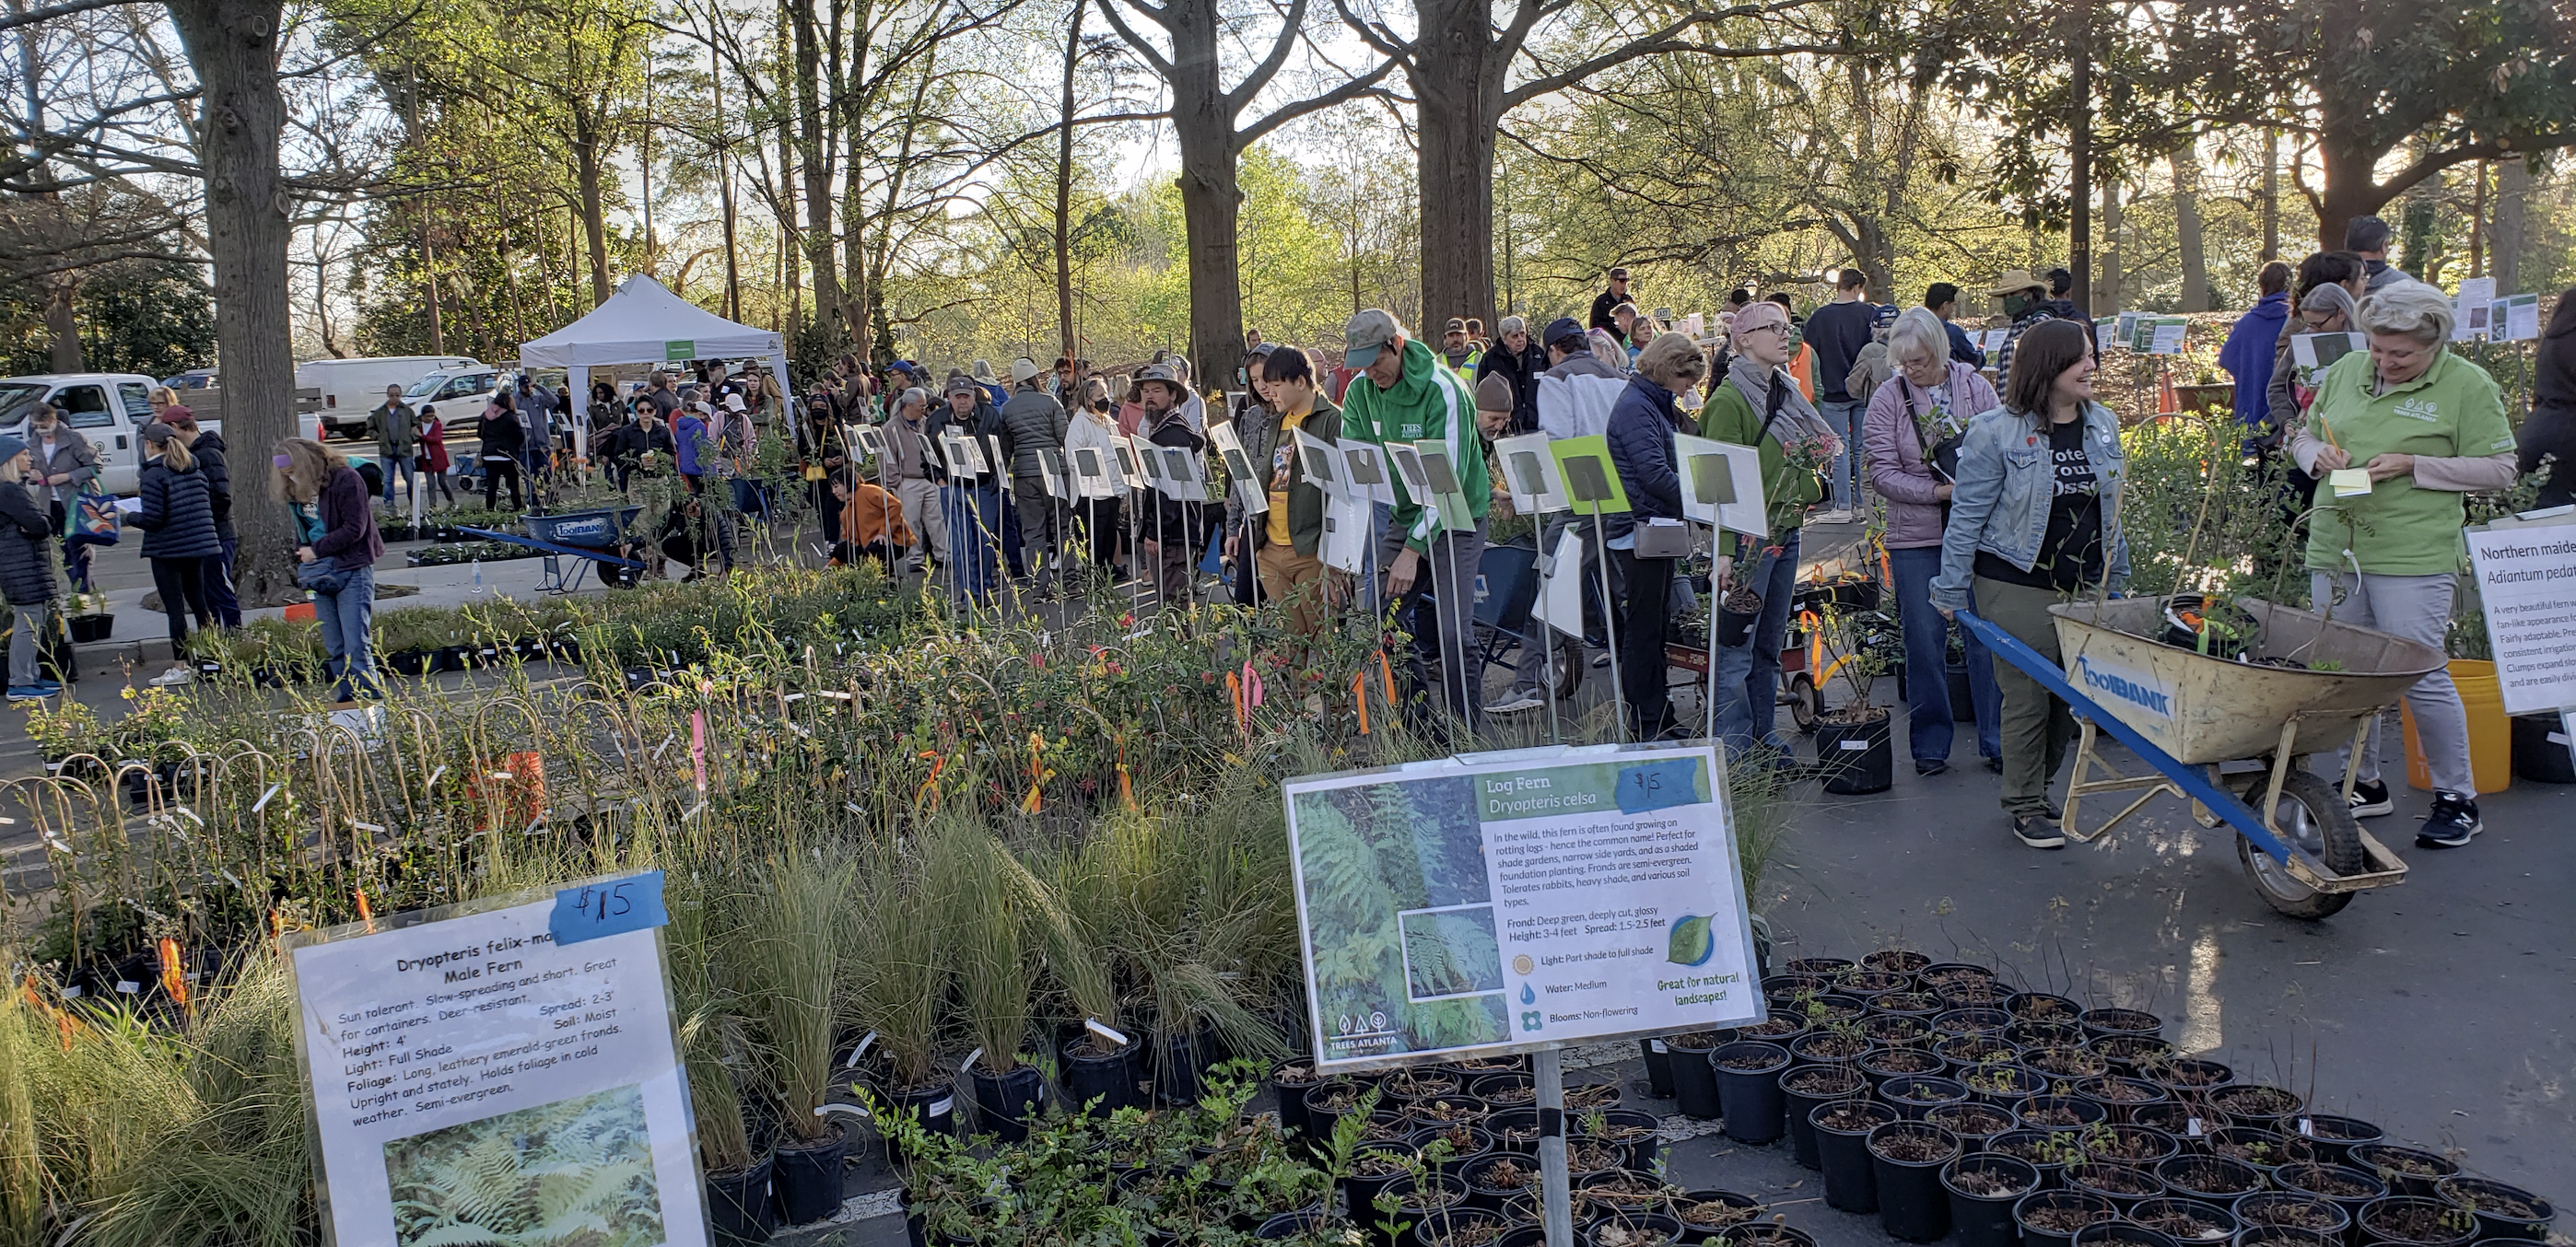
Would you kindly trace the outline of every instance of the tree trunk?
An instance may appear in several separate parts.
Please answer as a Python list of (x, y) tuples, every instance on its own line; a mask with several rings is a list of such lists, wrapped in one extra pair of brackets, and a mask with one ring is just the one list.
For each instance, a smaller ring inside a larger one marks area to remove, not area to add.
[(2361, 151), (2334, 133), (2329, 108), (2327, 132), (2320, 140), (2319, 151), (2324, 177), (2318, 228), (2318, 245), (2321, 250), (2341, 250), (2347, 224), (2355, 217), (2377, 214), (2391, 197), (2391, 192), (2375, 180), (2374, 169), (2381, 153)]
[(1224, 97), (1214, 4), (1174, 0), (1163, 19), (1171, 36), (1170, 101), (1180, 168), (1177, 183), (1183, 203), (1189, 258), (1191, 353), (1194, 366), (1193, 387), (1230, 379), (1244, 352), (1241, 292), (1239, 281), (1239, 218), (1242, 195), (1238, 180), (1235, 112)]
[(2530, 188), (2530, 175), (2525, 159), (2518, 156), (2502, 163), (2498, 168), (2494, 214), (2491, 232), (2492, 268), (2500, 295), (2520, 292), (2520, 262), (2525, 242), (2527, 204)]
[[(278, 441), (295, 434), (293, 369), (288, 339), (289, 192), (280, 170), (280, 141), (287, 114), (276, 62), (283, 0), (168, 0), (166, 8), (183, 41), (201, 88), (199, 145), (204, 172), (206, 240), (211, 266), (227, 413), (227, 437), (237, 456), (255, 463)], [(242, 542), (234, 580), (245, 605), (268, 605), (298, 597), (292, 574), (293, 537), (286, 508), (254, 501), (234, 511)]]
[(2176, 208), (2176, 224), (2182, 274), (2181, 311), (2188, 313), (2211, 311), (2211, 296), (2201, 216), (2198, 203), (2200, 166), (2187, 138), (2184, 143), (2169, 154)]
[(595, 307), (606, 302), (612, 292), (608, 268), (603, 196), (603, 173), (599, 150), (600, 132), (594, 118), (583, 108), (574, 109), (573, 147), (577, 187)]
[(741, 318), (736, 209), (733, 190), (729, 135), (725, 132), (721, 75), (722, 67), (715, 45), (710, 41), (710, 98), (715, 120), (717, 169), (716, 173), (722, 218), (725, 272), (725, 316), (738, 322)]
[(2076, 0), (2074, 7), (2076, 25), (2070, 79), (2070, 167), (2072, 215), (2069, 243), (2069, 270), (2072, 276), (2071, 300), (2089, 316), (2100, 313), (2093, 298), (2091, 201), (2093, 192), (2090, 30), (2093, 0)]
[[(1082, 29), (1088, 0), (1076, 0), (1072, 10), (1063, 64), (1053, 212), (1054, 274), (1060, 354), (1067, 359), (1080, 359), (1074, 327), (1070, 248), (1072, 186), (1074, 175), (1074, 132), (1077, 106), (1076, 77), (1080, 59)], [(1079, 396), (1066, 394), (1068, 404)]]
[(789, 5), (795, 66), (793, 82), (798, 162), (803, 177), (807, 216), (804, 245), (813, 276), (816, 327), (829, 339), (837, 339), (840, 332), (840, 294), (834, 250), (832, 176), (833, 163), (827, 144), (820, 78), (820, 53), (810, 4)]
[(79, 284), (77, 273), (55, 274), (45, 280), (43, 288), (45, 298), (44, 317), (50, 344), (50, 368), (57, 373), (79, 373), (87, 370), (76, 314), (76, 299)]
[(2264, 162), (2260, 193), (2260, 212), (2264, 242), (2259, 258), (2267, 263), (2280, 258), (2278, 174), (2279, 168), (2279, 131), (2267, 128), (2264, 134)]
[(2121, 251), (2122, 201), (2122, 186), (2115, 179), (2104, 186), (2102, 224), (2104, 245), (2099, 259), (2100, 281), (2097, 304), (2093, 311), (2105, 314), (2118, 311), (2123, 300)]
[(1489, 0), (1426, 0), (1416, 5), (1419, 27), (1407, 73), (1416, 99), (1418, 196), (1421, 229), (1421, 333), (1428, 336), (1434, 323), (1455, 316), (1497, 323), (1494, 299), (1494, 159), (1497, 127), (1504, 108), (1503, 76), (1508, 58), (1491, 35), (1494, 7)]

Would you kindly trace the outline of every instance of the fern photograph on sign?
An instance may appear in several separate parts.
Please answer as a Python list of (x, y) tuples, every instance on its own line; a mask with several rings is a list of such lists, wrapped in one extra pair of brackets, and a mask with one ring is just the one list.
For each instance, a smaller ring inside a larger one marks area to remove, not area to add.
[(451, 1244), (487, 1244), (493, 1247), (656, 1247), (666, 1241), (643, 1101), (639, 1087), (627, 1085), (501, 1114), (389, 1142), (383, 1146), (399, 1247), (444, 1247)]

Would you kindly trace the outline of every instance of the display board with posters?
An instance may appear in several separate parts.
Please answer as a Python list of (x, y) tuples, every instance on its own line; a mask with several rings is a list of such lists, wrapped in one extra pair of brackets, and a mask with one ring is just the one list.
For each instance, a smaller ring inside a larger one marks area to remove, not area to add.
[(1328, 1071), (1748, 1024), (1765, 1017), (1734, 831), (1716, 750), (1702, 744), (1524, 750), (1290, 780), (1284, 787), (1316, 1064)]
[(585, 1243), (693, 1247), (709, 1241), (703, 1190), (659, 927), (666, 923), (659, 871), (290, 935), (282, 939), (298, 1001), (297, 1053), (308, 1088), (320, 1222), (332, 1247), (431, 1247), (435, 1244), (512, 1241), (528, 1225), (580, 1223)]
[(2559, 508), (2466, 530), (2465, 535), (2491, 645), (2504, 709), (2509, 714), (2562, 712), (2562, 733), (2576, 737), (2576, 513)]

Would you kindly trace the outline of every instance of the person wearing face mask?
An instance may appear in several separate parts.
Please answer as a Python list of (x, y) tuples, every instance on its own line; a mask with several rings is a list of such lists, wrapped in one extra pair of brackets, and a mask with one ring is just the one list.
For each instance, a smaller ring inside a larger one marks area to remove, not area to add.
[[(2289, 454), (2311, 475), (2322, 479), (2338, 469), (2366, 468), (2371, 488), (2366, 493), (2321, 495), (2310, 523), (2304, 562), (2311, 576), (2313, 608), (2341, 623), (2386, 632), (2443, 650), (2464, 554), (2465, 493), (2506, 488), (2515, 481), (2517, 444), (2496, 383), (2482, 368), (2446, 349), (2455, 323), (2451, 300), (2429, 284), (2402, 280), (2363, 299), (2355, 319), (2370, 348), (2341, 356), (2318, 377), (2315, 400), (2290, 439)], [(2460, 848), (2482, 829), (2469, 762), (2466, 714), (2447, 669), (2436, 669), (2405, 693), (2434, 788), (2431, 810), (2415, 841), (2427, 848)], [(2351, 806), (2357, 818), (2391, 813), (2394, 805), (2378, 771), (2379, 734), (2373, 733), (2358, 761)]]
[[(98, 478), (101, 465), (96, 447), (63, 419), (59, 410), (48, 403), (39, 403), (29, 417), (25, 439), (33, 455), (33, 468), (26, 481), (48, 509), (53, 532), (66, 532), (69, 507), (75, 503), (82, 487)], [(66, 570), (75, 591), (90, 591), (90, 541), (65, 538), (63, 552)]]
[[(1944, 320), (1927, 307), (1901, 313), (1888, 335), (1888, 353), (1896, 373), (1871, 392), (1863, 422), (1864, 455), (1871, 485), (1887, 507), (1886, 544), (1903, 633), (1910, 755), (1920, 775), (1946, 772), (1955, 729), (1945, 667), (1951, 626), (1932, 609), (1930, 585), (1939, 571), (1944, 530), (1954, 489), (1959, 443), (1970, 420), (1999, 405), (1994, 389), (1973, 366), (1952, 357)], [(1961, 627), (1979, 752), (1992, 770), (2000, 768), (2000, 698), (1989, 654), (1981, 641)]]
[[(2031, 327), (2016, 351), (1999, 406), (1974, 420), (1963, 442), (1931, 602), (1946, 620), (1966, 608), (2040, 653), (2051, 665), (2062, 662), (2051, 607), (2071, 597), (2121, 591), (2128, 580), (2129, 560), (2117, 506), (2126, 464), (2117, 417), (2094, 399), (2092, 344), (2081, 325), (2055, 319)], [(2002, 804), (2012, 833), (2027, 848), (2060, 849), (2066, 841), (2048, 788), (2077, 729), (2069, 706), (2017, 667), (1999, 659), (1992, 664), (2001, 695)]]

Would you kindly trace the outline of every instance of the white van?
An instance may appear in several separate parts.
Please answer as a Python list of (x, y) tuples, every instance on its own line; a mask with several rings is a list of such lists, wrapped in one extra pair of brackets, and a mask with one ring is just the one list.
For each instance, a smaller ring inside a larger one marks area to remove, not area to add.
[[(45, 374), (0, 378), (0, 428), (24, 437), (28, 417), (38, 402), (50, 402), (63, 413), (63, 419), (98, 449), (102, 487), (115, 494), (135, 493), (139, 466), (139, 433), (154, 418), (148, 399), (157, 381), (138, 374), (83, 374)], [(200, 426), (220, 431), (221, 421), (200, 414)]]
[(330, 358), (307, 361), (296, 366), (295, 386), (320, 390), (321, 398), (320, 416), (323, 430), (357, 438), (366, 436), (370, 414), (383, 403), (388, 385), (408, 390), (425, 375), (434, 371), (479, 368), (479, 363), (470, 357), (428, 355), (345, 359)]

